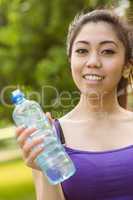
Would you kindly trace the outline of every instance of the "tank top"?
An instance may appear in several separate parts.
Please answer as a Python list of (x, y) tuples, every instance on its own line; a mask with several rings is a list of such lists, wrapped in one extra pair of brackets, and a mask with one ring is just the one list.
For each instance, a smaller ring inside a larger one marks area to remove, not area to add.
[(73, 176), (61, 183), (62, 189), (66, 200), (133, 200), (133, 145), (128, 146), (121, 148), (113, 150), (101, 151), (87, 151), (74, 149), (66, 146), (65, 144), (65, 140), (64, 136), (59, 120), (55, 119), (54, 123), (57, 133), (57, 134), (60, 139), (62, 144), (64, 144), (64, 148), (72, 160), (76, 168), (76, 172)]

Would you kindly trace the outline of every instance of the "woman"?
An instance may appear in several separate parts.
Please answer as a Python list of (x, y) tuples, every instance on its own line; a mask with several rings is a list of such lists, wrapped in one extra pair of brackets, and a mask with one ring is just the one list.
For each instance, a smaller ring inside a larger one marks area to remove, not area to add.
[(16, 132), (21, 149), (22, 148), (24, 159), (29, 167), (33, 168), (33, 174), (35, 182), (37, 195), (37, 200), (58, 200), (62, 199), (71, 200), (129, 200), (133, 199), (133, 188), (132, 190), (133, 181), (133, 113), (125, 109), (126, 107), (126, 88), (128, 83), (128, 79), (132, 80), (132, 68), (133, 45), (132, 29), (127, 26), (124, 21), (121, 21), (112, 11), (104, 10), (96, 10), (89, 13), (83, 14), (75, 18), (69, 28), (67, 44), (67, 49), (71, 67), (72, 77), (77, 87), (81, 93), (80, 100), (74, 109), (58, 120), (54, 120), (55, 126), (67, 153), (69, 154), (77, 169), (76, 174), (61, 184), (51, 187), (34, 162), (35, 158), (43, 149), (39, 149), (35, 152), (31, 152), (32, 147), (42, 142), (42, 139), (35, 140), (32, 144), (28, 144), (25, 139), (36, 130), (32, 129), (29, 130), (19, 127)]

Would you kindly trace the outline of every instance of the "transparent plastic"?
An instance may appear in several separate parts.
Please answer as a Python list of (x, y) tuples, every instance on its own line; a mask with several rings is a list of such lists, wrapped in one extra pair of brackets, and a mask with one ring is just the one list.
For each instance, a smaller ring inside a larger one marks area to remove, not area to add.
[[(16, 125), (18, 126), (33, 127), (37, 128), (37, 132), (36, 130), (28, 139), (29, 143), (34, 137), (43, 137), (44, 141), (43, 145), (44, 147), (44, 151), (37, 156), (36, 160), (35, 160), (37, 164), (48, 179), (51, 184), (57, 184), (61, 182), (62, 182), (70, 177), (74, 174), (76, 170), (74, 165), (68, 154), (66, 152), (57, 135), (55, 127), (51, 125), (47, 117), (42, 110), (40, 106), (37, 102), (31, 100), (27, 100), (22, 92), (18, 90), (15, 90), (12, 94), (12, 101), (15, 105), (15, 107), (13, 113), (13, 119)], [(39, 145), (35, 147), (38, 148)], [(33, 152), (35, 149), (34, 147)]]

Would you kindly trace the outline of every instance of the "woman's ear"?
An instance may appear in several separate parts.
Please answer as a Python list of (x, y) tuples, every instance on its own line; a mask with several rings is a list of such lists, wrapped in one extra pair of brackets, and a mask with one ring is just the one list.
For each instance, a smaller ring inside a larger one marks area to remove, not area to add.
[(122, 75), (125, 79), (129, 78), (129, 75), (131, 71), (131, 66), (129, 67), (125, 66), (127, 67), (124, 67), (122, 74)]
[(131, 61), (130, 61), (127, 63), (126, 64), (123, 69), (122, 74), (122, 76), (126, 79), (128, 79), (130, 74), (132, 70), (132, 66), (133, 67), (131, 63)]

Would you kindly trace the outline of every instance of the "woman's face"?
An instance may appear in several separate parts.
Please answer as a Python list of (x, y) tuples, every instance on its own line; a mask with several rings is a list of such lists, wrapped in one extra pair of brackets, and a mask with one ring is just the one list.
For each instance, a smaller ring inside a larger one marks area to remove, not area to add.
[(75, 83), (79, 89), (82, 93), (89, 94), (94, 92), (102, 94), (110, 92), (115, 90), (122, 75), (122, 70), (124, 66), (125, 62), (125, 49), (123, 43), (119, 39), (116, 33), (113, 29), (111, 25), (105, 22), (100, 22), (96, 23), (92, 22), (87, 23), (89, 24), (84, 25), (76, 37), (73, 44), (72, 48), (71, 61), (71, 65), (72, 75)]

